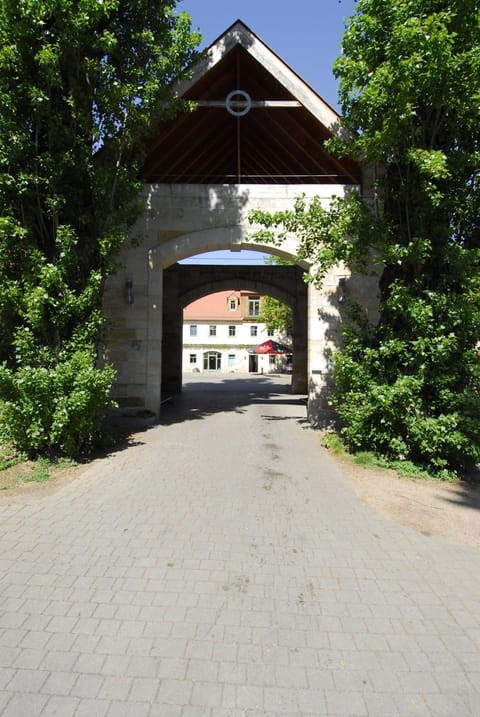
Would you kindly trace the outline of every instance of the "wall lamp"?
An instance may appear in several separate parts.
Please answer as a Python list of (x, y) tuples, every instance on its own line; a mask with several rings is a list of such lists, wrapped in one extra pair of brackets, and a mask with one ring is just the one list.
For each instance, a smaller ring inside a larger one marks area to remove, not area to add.
[(127, 279), (125, 283), (125, 287), (126, 297), (127, 304), (131, 305), (134, 303), (133, 282), (131, 279)]
[(339, 279), (338, 286), (339, 291), (338, 302), (342, 304), (345, 300), (346, 278), (347, 277), (342, 277)]

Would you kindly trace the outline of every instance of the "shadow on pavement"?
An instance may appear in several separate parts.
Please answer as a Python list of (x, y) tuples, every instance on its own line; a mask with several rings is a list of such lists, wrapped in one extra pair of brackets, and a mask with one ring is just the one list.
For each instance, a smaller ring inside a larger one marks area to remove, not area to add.
[(211, 380), (199, 379), (186, 379), (184, 384), (182, 393), (174, 397), (163, 406), (159, 422), (160, 425), (169, 425), (185, 421), (202, 419), (219, 412), (230, 412), (243, 413), (246, 407), (253, 404), (298, 405), (305, 405), (306, 400), (304, 396), (292, 395), (289, 377), (256, 375), (243, 378), (229, 377), (215, 378)]

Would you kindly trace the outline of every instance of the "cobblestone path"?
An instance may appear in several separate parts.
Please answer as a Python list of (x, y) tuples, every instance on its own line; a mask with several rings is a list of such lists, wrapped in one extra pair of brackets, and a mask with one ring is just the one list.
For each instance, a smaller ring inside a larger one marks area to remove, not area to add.
[(272, 717), (315, 716), (344, 717), (477, 717), (480, 713), (480, 551), (394, 525), (358, 503), (305, 420), (305, 405), (286, 393), (283, 385), (265, 377), (246, 395), (240, 393), (241, 379), (234, 380), (229, 391), (211, 390), (206, 404), (199, 401), (200, 382), (181, 407), (167, 409), (162, 424), (138, 435), (136, 444), (93, 464), (80, 478), (51, 493), (0, 499), (0, 714), (4, 717)]

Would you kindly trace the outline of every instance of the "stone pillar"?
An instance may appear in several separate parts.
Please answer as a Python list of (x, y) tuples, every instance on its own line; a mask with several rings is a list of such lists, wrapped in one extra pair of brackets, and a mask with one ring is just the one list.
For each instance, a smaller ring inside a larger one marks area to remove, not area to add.
[(317, 426), (328, 426), (337, 419), (331, 404), (331, 396), (333, 388), (332, 374), (333, 370), (333, 355), (341, 347), (345, 301), (352, 294), (350, 286), (351, 282), (350, 273), (346, 267), (341, 264), (329, 270), (324, 278), (321, 287), (310, 286), (309, 295), (309, 306), (310, 310), (309, 331), (310, 342), (309, 361), (309, 391), (308, 414), (310, 422)]
[(145, 392), (147, 372), (147, 363), (146, 350), (148, 342), (147, 297), (147, 279), (145, 253), (138, 250), (129, 253), (128, 258), (122, 257), (124, 266), (117, 274), (109, 277), (106, 283), (103, 299), (103, 311), (107, 322), (107, 346), (103, 359), (113, 364), (118, 373), (111, 395), (118, 403), (121, 409), (135, 410), (145, 408)]
[(179, 299), (179, 272), (169, 272), (168, 281), (164, 281), (163, 302), (163, 323), (162, 346), (162, 399), (166, 399), (173, 394), (179, 393), (182, 388), (182, 358), (183, 336), (183, 308)]
[(299, 394), (308, 394), (308, 310), (307, 293), (302, 285), (301, 290), (297, 290), (295, 304), (292, 308), (293, 318), (293, 355), (292, 378), (292, 393)]
[(148, 327), (146, 353), (146, 372), (145, 407), (158, 417), (160, 412), (161, 398), (162, 352), (162, 317), (163, 295), (163, 269), (156, 263), (155, 250), (150, 250), (148, 254), (148, 276), (147, 305), (147, 317)]

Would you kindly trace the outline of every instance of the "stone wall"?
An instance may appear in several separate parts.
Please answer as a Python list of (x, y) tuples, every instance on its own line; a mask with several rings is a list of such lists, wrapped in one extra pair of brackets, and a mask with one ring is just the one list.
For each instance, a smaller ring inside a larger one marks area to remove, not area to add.
[[(161, 406), (162, 346), (162, 316), (166, 299), (163, 295), (163, 270), (180, 260), (197, 253), (225, 249), (235, 252), (244, 249), (256, 249), (289, 258), (296, 253), (296, 237), (290, 237), (279, 250), (265, 245), (253, 238), (254, 229), (247, 220), (251, 209), (278, 211), (291, 208), (297, 195), (320, 196), (326, 207), (333, 195), (342, 196), (345, 188), (341, 185), (179, 185), (145, 185), (146, 211), (132, 233), (132, 244), (124, 248), (118, 273), (107, 281), (104, 298), (104, 312), (109, 321), (107, 359), (113, 363), (118, 372), (114, 395), (121, 405), (146, 408), (158, 414)], [(366, 311), (372, 314), (376, 304), (376, 281), (358, 277), (349, 277), (344, 267), (339, 266), (329, 273), (321, 287), (308, 286), (308, 362), (310, 414), (314, 423), (328, 408), (328, 379), (331, 367), (330, 357), (339, 340), (342, 317), (342, 305), (339, 279), (345, 277), (345, 286), (341, 290), (361, 299)], [(178, 307), (170, 307), (171, 311), (178, 311)]]

